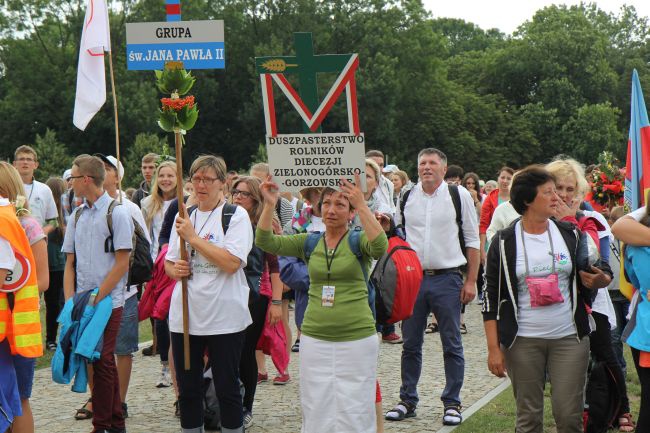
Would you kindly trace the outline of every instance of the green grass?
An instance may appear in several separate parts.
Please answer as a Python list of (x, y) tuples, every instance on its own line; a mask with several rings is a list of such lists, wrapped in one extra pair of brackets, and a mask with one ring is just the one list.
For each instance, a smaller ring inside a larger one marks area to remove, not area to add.
[[(54, 353), (46, 350), (45, 345), (45, 331), (46, 333), (45, 324), (45, 307), (44, 302), (41, 302), (41, 307), (40, 311), (42, 328), (42, 335), (44, 347), (44, 355), (37, 359), (36, 369), (46, 368), (50, 367), (52, 357)], [(146, 320), (139, 323), (139, 342), (144, 342), (152, 340), (152, 328), (149, 320)]]
[[(509, 387), (465, 421), (455, 431), (459, 433), (471, 433), (482, 431), (493, 433), (511, 433), (514, 429), (516, 413), (515, 404), (512, 388)], [(638, 415), (640, 400), (640, 384), (629, 349), (626, 345), (624, 352), (627, 364), (627, 377), (626, 382), (631, 409), (635, 422)], [(544, 415), (544, 433), (555, 433), (555, 423), (553, 418), (550, 397), (550, 389), (545, 390)], [(611, 433), (619, 431), (617, 429), (611, 429)]]

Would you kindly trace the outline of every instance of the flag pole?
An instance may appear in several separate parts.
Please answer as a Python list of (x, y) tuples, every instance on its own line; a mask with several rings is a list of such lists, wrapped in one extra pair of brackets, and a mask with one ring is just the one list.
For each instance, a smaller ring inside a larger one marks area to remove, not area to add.
[(118, 202), (121, 203), (122, 201), (122, 179), (120, 175), (119, 167), (121, 163), (120, 154), (119, 130), (118, 113), (118, 109), (116, 92), (114, 76), (112, 56), (112, 51), (110, 50), (108, 51), (109, 63), (109, 69), (114, 111), (115, 136), (116, 146), (116, 153), (117, 165), (116, 170), (118, 177)]
[[(184, 359), (184, 370), (190, 370), (190, 352), (189, 329), (189, 314), (187, 277), (181, 277), (182, 310)], [(185, 218), (185, 206), (183, 205), (184, 197), (182, 177), (183, 170), (182, 155), (182, 135), (180, 131), (174, 131), (175, 141), (175, 152), (177, 168), (177, 180), (177, 194), (179, 218)], [(180, 245), (180, 258), (184, 261), (188, 261), (187, 252), (185, 245), (185, 241), (179, 233)]]

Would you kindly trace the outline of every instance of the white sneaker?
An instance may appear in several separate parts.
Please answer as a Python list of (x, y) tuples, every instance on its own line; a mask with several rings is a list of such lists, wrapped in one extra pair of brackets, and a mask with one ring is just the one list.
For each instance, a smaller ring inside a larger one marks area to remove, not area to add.
[(160, 377), (158, 381), (156, 386), (157, 388), (170, 387), (171, 385), (171, 378), (168, 370), (164, 369), (165, 370), (161, 371)]

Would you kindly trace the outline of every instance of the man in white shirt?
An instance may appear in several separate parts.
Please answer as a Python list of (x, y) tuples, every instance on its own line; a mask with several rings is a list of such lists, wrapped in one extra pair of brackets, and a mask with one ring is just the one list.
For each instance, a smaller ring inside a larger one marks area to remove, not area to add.
[[(462, 420), (460, 394), (464, 378), (464, 357), (460, 329), (461, 304), (470, 303), (476, 294), (476, 282), (479, 264), (479, 245), (478, 224), (474, 205), (470, 193), (462, 187), (448, 185), (444, 180), (447, 164), (446, 155), (438, 149), (428, 148), (421, 151), (418, 156), (418, 173), (420, 181), (410, 192), (406, 200), (403, 214), (399, 211), (395, 221), (404, 225), (408, 242), (418, 255), (424, 271), (424, 276), (412, 316), (401, 324), (404, 341), (401, 366), (402, 385), (400, 389), (400, 401), (395, 408), (386, 414), (386, 419), (396, 421), (415, 416), (415, 409), (418, 403), (417, 385), (422, 367), (422, 344), (428, 315), (432, 311), (437, 318), (444, 355), (446, 385), (441, 396), (445, 409), (442, 423), (449, 425), (458, 425)], [(452, 188), (457, 188), (460, 209), (461, 225), (457, 221)], [(464, 283), (460, 268), (467, 265), (467, 275)], [(464, 242), (465, 252), (461, 246), (461, 235)]]
[(15, 151), (13, 164), (19, 173), (23, 182), (29, 204), (31, 215), (37, 219), (43, 228), (44, 234), (48, 234), (57, 227), (58, 210), (51, 191), (47, 185), (34, 179), (34, 172), (38, 167), (38, 159), (36, 151), (30, 146), (24, 145), (19, 147)]
[[(138, 288), (136, 284), (126, 288), (124, 295), (125, 301), (115, 348), (116, 361), (120, 390), (120, 395), (124, 417), (128, 417), (128, 408), (126, 400), (132, 368), (132, 354), (138, 351)], [(112, 155), (106, 156), (102, 154), (95, 154), (103, 161), (106, 173), (103, 186), (107, 194), (114, 200), (119, 200), (118, 191), (119, 180), (124, 177), (124, 169), (121, 163)], [(121, 203), (129, 212), (134, 222), (139, 225), (148, 241), (151, 242), (146, 224), (139, 207), (127, 199), (125, 193), (121, 191)]]
[[(394, 193), (394, 185), (386, 176), (380, 176), (379, 187), (376, 194), (377, 198), (391, 208), (391, 214), (395, 214)], [(374, 160), (378, 165), (382, 172), (385, 165), (385, 160), (383, 152), (376, 150), (369, 150), (366, 154), (366, 158)]]

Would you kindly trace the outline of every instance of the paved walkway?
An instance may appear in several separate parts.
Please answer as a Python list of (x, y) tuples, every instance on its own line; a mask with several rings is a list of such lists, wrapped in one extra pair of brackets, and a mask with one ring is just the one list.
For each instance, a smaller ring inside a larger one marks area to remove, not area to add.
[[(172, 389), (159, 389), (155, 387), (160, 365), (158, 358), (144, 357), (138, 353), (135, 358), (134, 367), (128, 398), (130, 416), (127, 420), (128, 433), (175, 433), (180, 431), (179, 421), (174, 415)], [(71, 392), (69, 386), (53, 384), (50, 369), (36, 371), (32, 402), (35, 415), (37, 433), (77, 432), (86, 433), (92, 430), (91, 421), (76, 421), (73, 417), (75, 411), (89, 396)], [(397, 423), (386, 422), (385, 429), (387, 433), (437, 432), (442, 426), (441, 418), (442, 406), (439, 397), (444, 385), (444, 375), (440, 340), (437, 333), (425, 335), (423, 372), (419, 387), (421, 401), (418, 408), (418, 417)], [(291, 382), (284, 386), (275, 386), (270, 383), (263, 383), (258, 387), (254, 411), (254, 425), (249, 431), (253, 433), (287, 433), (300, 431), (301, 419), (298, 391), (298, 367), (295, 359), (290, 365)], [(465, 383), (461, 395), (464, 406), (469, 407), (499, 384), (501, 380), (489, 374), (486, 367), (486, 349), (479, 305), (473, 304), (468, 306), (465, 319), (469, 332), (464, 338), (466, 365)], [(399, 399), (401, 345), (381, 344), (379, 364), (379, 379), (381, 384), (385, 411), (391, 408)], [(273, 364), (268, 360), (269, 371), (273, 372)]]

